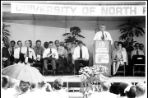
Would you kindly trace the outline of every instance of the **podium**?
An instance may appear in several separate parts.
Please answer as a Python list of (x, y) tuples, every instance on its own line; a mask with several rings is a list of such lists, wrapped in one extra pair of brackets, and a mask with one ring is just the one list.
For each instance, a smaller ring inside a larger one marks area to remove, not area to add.
[(94, 44), (93, 48), (94, 46), (93, 56), (94, 60), (93, 58), (93, 65), (101, 66), (100, 65), (102, 66), (103, 67), (99, 69), (104, 69), (107, 71), (102, 71), (102, 74), (106, 76), (111, 76), (111, 42), (108, 40), (96, 40), (95, 39)]

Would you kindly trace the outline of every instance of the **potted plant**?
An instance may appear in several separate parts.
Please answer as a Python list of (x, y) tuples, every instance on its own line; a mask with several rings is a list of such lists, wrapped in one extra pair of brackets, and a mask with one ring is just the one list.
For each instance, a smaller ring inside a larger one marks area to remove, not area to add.
[(133, 51), (133, 46), (136, 41), (134, 41), (134, 37), (136, 37), (143, 36), (145, 33), (144, 29), (142, 28), (141, 24), (143, 21), (141, 19), (137, 18), (131, 18), (124, 23), (120, 25), (119, 26), (121, 34), (121, 35), (119, 39), (123, 42), (124, 46), (127, 50), (127, 51), (130, 56), (132, 49)]
[(66, 33), (62, 35), (65, 37), (66, 37), (65, 40), (66, 43), (71, 42), (69, 43), (76, 42), (82, 41), (78, 39), (81, 38), (86, 38), (82, 35), (81, 34), (81, 29), (79, 27), (75, 26), (74, 27), (70, 27), (70, 33)]
[(6, 28), (11, 26), (9, 25), (3, 24), (2, 31), (2, 39), (4, 43), (6, 46), (7, 47), (9, 47), (9, 41), (10, 31)]

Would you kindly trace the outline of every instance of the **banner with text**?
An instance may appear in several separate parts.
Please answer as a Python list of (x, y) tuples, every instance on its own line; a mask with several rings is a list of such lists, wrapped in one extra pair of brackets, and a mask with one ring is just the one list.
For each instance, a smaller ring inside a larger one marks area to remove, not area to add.
[(147, 12), (146, 11), (146, 6), (144, 5), (72, 5), (48, 4), (36, 4), (18, 3), (11, 3), (11, 13), (17, 13), (34, 14), (52, 15), (73, 16), (145, 16)]

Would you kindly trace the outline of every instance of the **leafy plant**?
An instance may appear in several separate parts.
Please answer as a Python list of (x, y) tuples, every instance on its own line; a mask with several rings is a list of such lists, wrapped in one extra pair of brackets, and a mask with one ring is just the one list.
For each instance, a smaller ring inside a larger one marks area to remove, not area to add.
[(6, 47), (9, 47), (9, 41), (10, 31), (6, 28), (9, 27), (10, 27), (10, 25), (3, 24), (2, 31), (2, 39)]
[(131, 52), (133, 49), (133, 44), (137, 41), (134, 41), (134, 37), (136, 37), (143, 36), (145, 33), (144, 29), (141, 27), (141, 23), (144, 22), (140, 19), (139, 19), (135, 18), (137, 19), (133, 18), (135, 19), (130, 18), (129, 20), (124, 23), (120, 25), (119, 26), (121, 34), (120, 38), (119, 39), (123, 41), (124, 45), (128, 52)]
[(70, 28), (70, 33), (66, 33), (62, 35), (66, 37), (65, 40), (65, 42), (72, 42), (70, 43), (74, 42), (77, 42), (82, 41), (77, 38), (86, 38), (84, 36), (79, 33), (81, 33), (81, 29), (78, 27), (75, 26)]

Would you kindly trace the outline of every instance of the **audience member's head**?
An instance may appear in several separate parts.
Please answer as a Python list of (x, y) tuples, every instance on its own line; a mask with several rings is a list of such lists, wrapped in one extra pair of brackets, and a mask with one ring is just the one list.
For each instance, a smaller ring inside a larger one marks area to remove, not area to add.
[(127, 98), (135, 98), (136, 96), (136, 87), (135, 86), (131, 86), (129, 91), (126, 92), (126, 94)]
[(35, 83), (31, 83), (30, 86), (30, 90), (33, 91), (36, 89), (36, 84)]
[(25, 46), (29, 48), (30, 46), (30, 41), (28, 40), (25, 41)]
[(22, 41), (18, 40), (17, 43), (18, 47), (22, 47)]
[(100, 31), (105, 31), (106, 30), (106, 26), (103, 24), (99, 26)]
[(29, 43), (29, 47), (32, 47), (32, 41), (30, 40), (28, 40), (30, 44)]
[(44, 47), (46, 50), (49, 46), (49, 43), (48, 42), (44, 42)]
[(36, 42), (36, 46), (39, 47), (41, 47), (41, 40), (37, 40)]
[(9, 77), (5, 76), (2, 76), (2, 87), (3, 89), (7, 89), (9, 86)]
[(52, 91), (52, 87), (51, 87), (50, 83), (46, 83), (45, 86), (45, 88), (47, 92), (51, 92)]
[(38, 88), (41, 89), (45, 86), (45, 82), (43, 81), (38, 83)]
[(118, 47), (118, 41), (114, 41), (114, 46), (116, 50)]
[(18, 86), (20, 81), (16, 79), (12, 78), (9, 78), (9, 87), (12, 88)]
[(25, 93), (25, 92), (29, 90), (30, 86), (30, 83), (29, 82), (21, 81), (20, 82), (19, 87), (21, 91)]
[(141, 96), (145, 94), (145, 89), (146, 85), (143, 83), (139, 83), (137, 84), (136, 85), (136, 95), (137, 97)]
[(53, 41), (49, 41), (49, 48), (53, 48)]
[(59, 40), (55, 40), (55, 46), (58, 47), (60, 46), (60, 44)]
[(61, 89), (63, 85), (63, 81), (60, 79), (56, 79), (53, 83), (53, 88), (56, 90), (60, 90)]
[(10, 43), (11, 48), (12, 47), (15, 47), (15, 41), (13, 39)]

